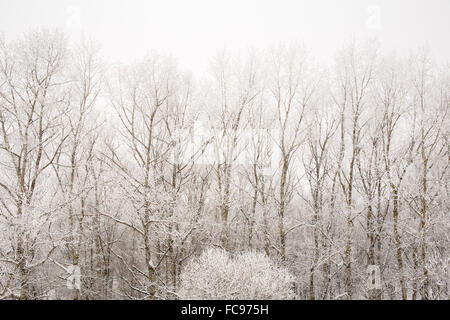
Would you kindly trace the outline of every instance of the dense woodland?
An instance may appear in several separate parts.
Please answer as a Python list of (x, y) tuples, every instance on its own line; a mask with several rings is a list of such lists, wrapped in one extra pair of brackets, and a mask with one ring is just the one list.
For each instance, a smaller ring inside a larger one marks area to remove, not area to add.
[[(285, 44), (233, 55), (221, 50), (212, 60), (208, 74), (196, 75), (181, 70), (173, 58), (152, 53), (129, 65), (107, 64), (94, 41), (71, 43), (63, 32), (42, 29), (9, 41), (0, 36), (0, 299), (140, 299), (217, 298), (232, 287), (225, 276), (209, 297), (189, 286), (221, 277), (222, 266), (235, 263), (234, 273), (252, 264), (273, 288), (254, 289), (244, 285), (240, 297), (255, 298), (260, 291), (269, 292), (266, 298), (313, 299), (449, 299), (450, 171), (449, 116), (450, 90), (450, 68), (434, 61), (426, 50), (416, 50), (406, 57), (383, 53), (375, 41), (344, 43), (332, 65), (318, 64), (303, 45)], [(382, 289), (368, 287), (368, 266), (379, 266)], [(65, 283), (73, 266), (81, 268), (81, 286), (69, 289)], [(195, 268), (195, 259), (205, 268)]]

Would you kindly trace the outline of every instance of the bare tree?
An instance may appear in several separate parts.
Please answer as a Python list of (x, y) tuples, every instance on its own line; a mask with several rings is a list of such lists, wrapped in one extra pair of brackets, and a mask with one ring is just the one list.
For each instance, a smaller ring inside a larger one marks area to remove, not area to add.
[[(354, 223), (359, 214), (356, 210), (353, 202), (354, 196), (354, 183), (356, 171), (356, 162), (360, 154), (361, 146), (362, 131), (365, 124), (363, 113), (367, 106), (367, 93), (369, 90), (369, 85), (373, 79), (376, 55), (376, 49), (370, 46), (361, 49), (357, 48), (355, 44), (351, 44), (339, 55), (337, 79), (338, 93), (334, 95), (336, 104), (340, 107), (341, 113), (341, 152), (339, 158), (339, 163), (345, 159), (346, 132), (348, 129), (350, 148), (350, 154), (347, 161), (342, 162), (343, 168), (339, 168), (338, 178), (345, 199), (347, 215), (346, 213), (347, 228), (346, 235), (345, 259), (346, 281), (345, 279), (346, 294), (350, 300), (353, 296), (352, 273), (352, 242)], [(347, 128), (345, 121), (348, 116), (350, 124)], [(346, 163), (348, 168), (343, 167)]]
[(232, 64), (231, 57), (222, 51), (213, 62), (212, 66), (214, 86), (212, 89), (216, 94), (212, 98), (216, 107), (215, 113), (210, 116), (210, 120), (214, 125), (211, 129), (214, 139), (213, 147), (217, 158), (214, 162), (217, 181), (217, 186), (220, 198), (219, 201), (219, 208), (222, 227), (221, 236), (221, 244), (224, 249), (229, 249), (229, 221), (230, 211), (232, 207), (232, 189), (231, 191), (235, 161), (242, 155), (242, 144), (238, 144), (238, 140), (242, 135), (242, 131), (245, 126), (245, 118), (251, 105), (253, 104), (260, 90), (256, 76), (258, 71), (255, 59), (250, 55), (247, 59), (242, 62), (236, 61), (236, 68)]
[[(113, 92), (111, 101), (115, 108), (120, 122), (120, 133), (123, 138), (124, 146), (116, 146), (110, 145), (110, 160), (117, 169), (119, 174), (122, 178), (124, 191), (134, 209), (133, 214), (122, 220), (111, 217), (115, 221), (129, 227), (142, 240), (145, 257), (144, 265), (145, 271), (133, 264), (128, 267), (136, 278), (144, 277), (144, 282), (138, 287), (133, 287), (134, 291), (150, 299), (155, 297), (157, 285), (157, 269), (160, 264), (156, 254), (161, 243), (156, 237), (159, 228), (166, 220), (170, 221), (164, 214), (171, 206), (171, 196), (174, 190), (165, 192), (164, 172), (160, 169), (170, 153), (172, 141), (168, 135), (170, 131), (168, 115), (164, 110), (171, 111), (173, 107), (169, 106), (175, 97), (179, 82), (179, 74), (174, 63), (168, 59), (155, 55), (146, 59), (142, 62), (123, 71), (119, 76), (118, 90)], [(170, 184), (176, 190), (183, 182), (177, 181), (183, 173), (179, 164), (175, 163), (172, 166), (172, 180)], [(182, 100), (178, 108), (184, 108)], [(174, 249), (169, 244), (169, 251)]]
[(286, 262), (286, 239), (285, 218), (286, 212), (293, 195), (295, 180), (295, 175), (292, 171), (292, 164), (296, 153), (302, 144), (304, 139), (302, 135), (306, 128), (302, 127), (304, 120), (306, 111), (311, 102), (311, 98), (317, 86), (317, 80), (311, 77), (311, 66), (307, 58), (307, 54), (305, 48), (294, 46), (289, 48), (279, 47), (271, 51), (268, 90), (270, 90), (271, 98), (270, 102), (274, 107), (274, 112), (276, 116), (276, 124), (279, 135), (274, 138), (279, 148), (280, 160), (279, 186), (278, 209), (278, 224), (280, 245), (277, 249), (283, 262)]
[[(417, 58), (414, 65), (414, 75), (412, 81), (415, 121), (417, 121), (417, 135), (413, 141), (417, 141), (416, 151), (419, 155), (420, 167), (420, 182), (416, 183), (420, 187), (412, 198), (411, 208), (420, 218), (418, 233), (419, 244), (418, 248), (422, 272), (420, 293), (423, 299), (430, 299), (431, 282), (428, 264), (428, 251), (430, 246), (428, 238), (435, 200), (440, 191), (439, 185), (446, 175), (448, 168), (448, 159), (446, 159), (447, 145), (445, 128), (448, 117), (449, 102), (448, 95), (448, 87), (441, 87), (436, 81), (436, 74), (433, 70), (431, 59), (426, 52), (422, 52)], [(434, 188), (431, 181), (438, 186)]]
[[(73, 68), (70, 72), (71, 89), (68, 94), (70, 111), (65, 116), (66, 128), (68, 135), (63, 148), (56, 158), (56, 161), (52, 164), (61, 194), (63, 203), (67, 204), (67, 214), (68, 226), (66, 243), (70, 264), (76, 268), (82, 267), (81, 254), (85, 233), (83, 229), (89, 217), (88, 198), (93, 188), (91, 181), (91, 174), (96, 141), (95, 130), (98, 125), (91, 120), (91, 114), (94, 110), (95, 103), (100, 92), (101, 76), (98, 56), (94, 44), (86, 42), (74, 51), (72, 62), (74, 63)], [(80, 289), (73, 288), (73, 299), (77, 301), (80, 297)]]
[(22, 299), (31, 299), (40, 295), (39, 288), (33, 285), (34, 272), (46, 262), (56, 246), (47, 230), (53, 221), (55, 211), (50, 204), (52, 200), (51, 176), (49, 170), (60, 153), (68, 134), (63, 127), (63, 117), (67, 112), (68, 103), (67, 94), (67, 79), (64, 75), (63, 69), (66, 53), (64, 36), (60, 32), (41, 31), (28, 34), (15, 43), (0, 43), (0, 112), (2, 168), (0, 179), (0, 187), (2, 191), (1, 210), (2, 223), (6, 223), (11, 241), (0, 252), (0, 260), (12, 266), (14, 275), (9, 288), (4, 294)]
[(328, 110), (322, 110), (318, 108), (312, 113), (310, 129), (307, 135), (308, 152), (303, 160), (303, 165), (305, 169), (306, 180), (308, 181), (310, 191), (310, 195), (307, 201), (313, 212), (311, 220), (313, 247), (313, 256), (310, 269), (309, 290), (309, 299), (315, 300), (316, 296), (315, 283), (315, 275), (318, 268), (323, 264), (323, 274), (326, 280), (329, 266), (329, 257), (327, 257), (326, 249), (330, 244), (324, 234), (329, 235), (331, 230), (324, 220), (324, 210), (326, 198), (327, 186), (331, 171), (330, 158), (330, 145), (333, 141), (332, 138), (338, 128), (338, 119), (334, 118), (334, 114)]

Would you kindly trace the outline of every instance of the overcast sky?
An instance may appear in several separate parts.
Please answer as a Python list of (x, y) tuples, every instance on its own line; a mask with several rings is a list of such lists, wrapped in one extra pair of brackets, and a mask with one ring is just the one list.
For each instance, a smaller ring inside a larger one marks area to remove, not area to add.
[(450, 61), (450, 0), (241, 0), (86, 0), (0, 0), (0, 31), (9, 39), (35, 27), (65, 27), (75, 40), (83, 31), (99, 41), (107, 58), (126, 62), (134, 59), (153, 49), (176, 56), (183, 66), (195, 71), (203, 69), (217, 49), (225, 47), (235, 51), (249, 46), (260, 47), (277, 41), (296, 40), (303, 41), (318, 59), (329, 59), (342, 44), (351, 37), (357, 38), (378, 37), (385, 50), (394, 50), (402, 54), (421, 45), (428, 45), (434, 57), (441, 61)]

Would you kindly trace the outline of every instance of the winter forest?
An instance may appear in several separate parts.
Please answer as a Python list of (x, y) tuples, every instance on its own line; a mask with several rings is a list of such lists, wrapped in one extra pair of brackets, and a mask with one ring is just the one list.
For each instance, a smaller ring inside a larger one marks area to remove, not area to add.
[(426, 49), (416, 49), (406, 57), (385, 53), (376, 41), (347, 41), (336, 51), (333, 65), (318, 64), (305, 45), (291, 43), (279, 44), (237, 55), (223, 50), (211, 58), (209, 72), (201, 76), (183, 70), (172, 57), (152, 52), (133, 63), (112, 65), (104, 62), (95, 41), (68, 42), (63, 31), (43, 29), (7, 41), (0, 37), (0, 299), (75, 299), (317, 299), (449, 299), (450, 172), (449, 115), (450, 93), (450, 68), (435, 61)]

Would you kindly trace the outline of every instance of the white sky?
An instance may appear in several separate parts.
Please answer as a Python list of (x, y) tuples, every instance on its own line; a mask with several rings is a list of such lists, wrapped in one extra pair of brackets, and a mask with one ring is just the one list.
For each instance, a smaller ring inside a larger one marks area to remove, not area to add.
[(235, 50), (252, 46), (258, 48), (277, 41), (294, 40), (303, 41), (317, 58), (326, 60), (332, 57), (335, 51), (350, 37), (363, 38), (374, 36), (378, 37), (384, 49), (405, 53), (422, 45), (428, 45), (438, 61), (448, 61), (450, 56), (450, 0), (239, 0), (40, 0), (0, 0), (0, 31), (9, 39), (35, 27), (66, 27), (75, 40), (82, 31), (99, 41), (107, 58), (126, 62), (140, 57), (153, 49), (176, 56), (181, 65), (194, 71), (203, 70), (216, 51), (224, 47)]

